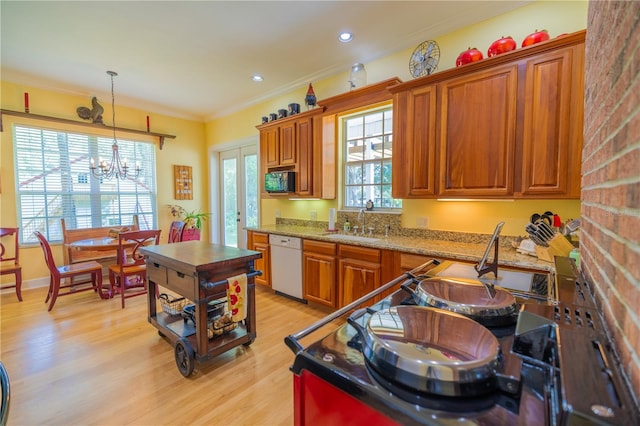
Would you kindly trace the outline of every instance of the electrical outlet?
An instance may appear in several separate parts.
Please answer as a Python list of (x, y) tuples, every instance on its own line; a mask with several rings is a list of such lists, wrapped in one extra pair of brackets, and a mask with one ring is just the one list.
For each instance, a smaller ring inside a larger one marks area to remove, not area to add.
[(275, 210), (275, 216), (276, 218), (280, 218), (281, 216), (281, 211), (279, 210)]
[(310, 211), (310, 220), (315, 221), (317, 220), (317, 211), (313, 210), (315, 211)]
[(417, 217), (416, 222), (416, 227), (419, 228), (427, 229), (428, 227), (428, 217)]

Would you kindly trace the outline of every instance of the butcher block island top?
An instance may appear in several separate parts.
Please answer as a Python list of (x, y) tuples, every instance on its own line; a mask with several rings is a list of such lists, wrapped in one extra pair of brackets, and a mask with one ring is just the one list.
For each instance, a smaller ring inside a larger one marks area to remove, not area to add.
[(247, 261), (252, 261), (261, 257), (260, 253), (255, 251), (220, 245), (207, 243), (200, 241), (187, 241), (185, 242), (166, 244), (146, 247), (141, 250), (151, 258), (156, 259), (162, 259), (167, 263), (183, 271), (188, 271), (194, 274), (199, 272), (222, 268), (238, 262), (238, 260)]
[[(254, 261), (263, 255), (259, 252), (196, 241), (189, 241), (146, 247), (142, 250), (146, 259), (148, 286), (148, 321), (173, 345), (176, 364), (181, 374), (186, 377), (192, 374), (196, 361), (204, 361), (241, 344), (247, 346), (256, 339), (255, 302), (255, 284), (254, 277), (262, 273), (254, 269)], [(234, 316), (232, 325), (225, 322), (224, 332), (215, 325), (223, 319), (219, 312), (211, 309), (222, 301), (227, 305), (227, 288), (230, 281), (244, 281), (241, 277), (246, 275), (246, 284), (237, 294), (247, 314), (241, 319)], [(183, 308), (179, 311), (157, 307), (162, 302), (155, 296), (162, 292), (166, 289), (186, 299), (185, 303), (192, 306), (188, 316)]]

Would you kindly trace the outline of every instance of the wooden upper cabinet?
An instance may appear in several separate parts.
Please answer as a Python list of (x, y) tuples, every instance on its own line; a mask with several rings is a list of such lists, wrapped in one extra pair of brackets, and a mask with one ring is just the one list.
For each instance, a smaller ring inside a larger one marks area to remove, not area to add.
[(469, 197), (474, 198), (580, 198), (580, 182), (584, 91), (584, 49), (585, 31), (578, 32), (389, 87), (394, 99), (394, 123), (393, 196), (399, 198)]
[(314, 162), (321, 159), (319, 152), (314, 154), (314, 146), (322, 144), (320, 139), (314, 145), (313, 122), (313, 117), (308, 117), (301, 120), (296, 123), (297, 129), (298, 148), (299, 156), (298, 170), (297, 189), (298, 196), (311, 196), (315, 195), (314, 186), (314, 176), (321, 180), (321, 175), (314, 170)]
[(280, 149), (279, 162), (279, 166), (295, 165), (297, 162), (297, 144), (298, 142), (296, 138), (296, 122), (294, 121), (282, 125), (279, 129), (280, 138), (279, 145)]
[(264, 191), (264, 174), (274, 170), (289, 170), (296, 173), (296, 196), (320, 197), (323, 167), (323, 157), (322, 122), (321, 115), (324, 109), (316, 108), (311, 110), (257, 126), (260, 132), (260, 152), (261, 156), (260, 173), (261, 197), (266, 198), (283, 196), (279, 194), (269, 194)]
[(565, 196), (580, 198), (580, 170), (582, 139), (584, 81), (582, 75), (584, 56), (584, 44), (539, 55), (526, 61), (525, 98), (524, 106), (523, 135), (522, 192), (523, 196)]
[(280, 166), (280, 153), (279, 132), (279, 128), (269, 128), (262, 131), (260, 136), (261, 142), (261, 150), (264, 157), (266, 161), (266, 166), (270, 167), (273, 166)]
[(288, 122), (287, 124), (275, 127), (269, 127), (262, 130), (260, 135), (262, 150), (266, 159), (266, 167), (277, 167), (282, 166), (295, 165), (297, 159), (296, 154), (297, 150), (296, 145), (296, 129), (295, 122)]
[(434, 86), (426, 86), (395, 94), (394, 98), (394, 112), (393, 119), (394, 139), (392, 163), (392, 179), (393, 183), (392, 194), (394, 198), (407, 198), (431, 196), (436, 194), (436, 170), (435, 166), (436, 154), (436, 90)]
[(386, 88), (401, 82), (396, 77), (318, 101), (318, 106), (308, 111), (256, 126), (260, 133), (260, 176), (261, 198), (290, 196), (294, 194), (268, 194), (264, 189), (264, 174), (274, 170), (288, 170), (296, 172), (296, 197), (335, 199), (337, 192), (337, 138), (338, 118), (340, 114), (365, 108), (379, 106), (390, 101), (391, 95)]
[(439, 194), (447, 196), (508, 196), (513, 194), (514, 182), (514, 158), (518, 67), (514, 64), (485, 70), (446, 81), (440, 85), (441, 97), (439, 144), (440, 157), (439, 178)]

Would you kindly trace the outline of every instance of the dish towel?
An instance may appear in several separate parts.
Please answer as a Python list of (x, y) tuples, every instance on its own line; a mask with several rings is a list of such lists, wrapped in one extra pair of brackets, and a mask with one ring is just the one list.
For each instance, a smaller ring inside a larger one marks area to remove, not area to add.
[(238, 322), (244, 320), (247, 315), (246, 297), (247, 287), (247, 275), (244, 273), (239, 275), (228, 278), (227, 287), (227, 297), (228, 309), (231, 313), (233, 322)]

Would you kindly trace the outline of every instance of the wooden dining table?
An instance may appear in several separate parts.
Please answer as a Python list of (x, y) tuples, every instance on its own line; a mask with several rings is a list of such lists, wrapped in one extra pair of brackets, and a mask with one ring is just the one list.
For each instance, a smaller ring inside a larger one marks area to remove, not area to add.
[[(119, 247), (119, 242), (118, 238), (106, 237), (100, 237), (96, 238), (91, 238), (87, 239), (79, 240), (66, 244), (68, 246), (74, 249), (79, 250), (106, 251), (115, 250)], [(135, 244), (135, 242), (124, 242), (125, 247), (133, 247)]]
[[(119, 239), (106, 236), (79, 240), (64, 245), (75, 250), (105, 252), (105, 256), (95, 260), (103, 265), (103, 267), (108, 265), (110, 262), (117, 261), (117, 250), (119, 246)], [(103, 288), (100, 289), (100, 297), (103, 299), (109, 299), (113, 297), (111, 293), (109, 281), (107, 280), (103, 280)], [(135, 246), (135, 241), (123, 241), (123, 245), (128, 248)], [(114, 252), (112, 256), (107, 253), (109, 250)]]

